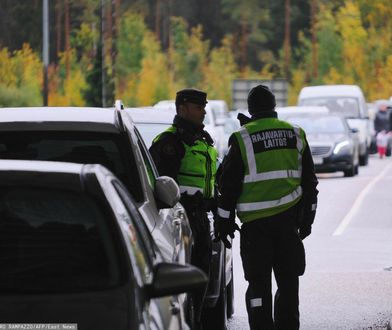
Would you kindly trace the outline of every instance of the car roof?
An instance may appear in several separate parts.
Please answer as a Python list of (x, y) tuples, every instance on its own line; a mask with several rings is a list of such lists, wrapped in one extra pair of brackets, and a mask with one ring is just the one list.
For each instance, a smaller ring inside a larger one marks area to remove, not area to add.
[(32, 130), (36, 129), (45, 130), (77, 130), (113, 132), (119, 132), (120, 129), (116, 121), (115, 110), (113, 109), (86, 107), (23, 107), (19, 108), (0, 108), (0, 130)]
[(299, 98), (311, 98), (331, 96), (351, 96), (355, 97), (362, 96), (362, 92), (358, 85), (320, 85), (318, 86), (309, 86), (303, 87), (299, 94)]
[[(164, 109), (169, 109), (173, 111), (176, 111), (175, 100), (162, 100), (153, 105), (153, 108)], [(207, 103), (205, 107), (205, 108), (207, 112), (212, 110), (209, 104)]]
[(70, 189), (79, 191), (83, 191), (83, 184), (81, 178), (85, 165), (81, 164), (60, 162), (44, 161), (18, 160), (10, 160), (2, 159), (0, 162), (0, 186), (7, 186), (9, 185), (14, 186), (24, 185), (40, 187), (49, 187), (65, 189)]
[(328, 114), (331, 112), (330, 111), (327, 107), (323, 106), (289, 106), (285, 107), (277, 107), (276, 110), (279, 116), (280, 115), (303, 114), (316, 114), (314, 113), (321, 114)]
[(99, 189), (98, 177), (107, 175), (114, 176), (107, 168), (99, 164), (84, 164), (55, 161), (21, 160), (0, 159), (0, 186), (20, 186), (37, 187), (63, 189), (82, 192), (87, 190), (90, 195), (100, 196), (101, 189)]
[(173, 110), (164, 108), (161, 109), (157, 107), (139, 107), (135, 108), (126, 108), (124, 109), (127, 113), (132, 119), (135, 124), (142, 123), (153, 123), (168, 124), (172, 124), (175, 113), (173, 113)]

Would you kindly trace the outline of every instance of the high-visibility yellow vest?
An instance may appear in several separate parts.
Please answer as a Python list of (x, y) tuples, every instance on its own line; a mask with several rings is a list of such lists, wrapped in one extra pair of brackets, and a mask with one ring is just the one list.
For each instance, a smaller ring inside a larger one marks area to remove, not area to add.
[[(182, 141), (185, 151), (184, 156), (182, 160), (177, 178), (175, 178), (180, 188), (180, 193), (186, 193), (193, 196), (198, 190), (202, 193), (204, 198), (210, 198), (214, 197), (214, 187), (217, 168), (217, 159), (218, 153), (216, 149), (203, 140), (196, 140), (194, 145), (190, 146)], [(172, 126), (159, 135), (154, 139), (154, 143), (159, 140), (163, 133), (170, 133), (175, 134), (177, 129), (173, 126)]]
[(300, 128), (275, 118), (263, 118), (251, 122), (243, 126), (240, 131), (234, 133), (240, 148), (245, 171), (241, 194), (237, 202), (237, 215), (242, 222), (246, 222), (280, 213), (288, 209), (297, 203), (302, 195), (301, 181), (302, 167), (302, 156), (305, 148), (306, 140), (304, 131)]

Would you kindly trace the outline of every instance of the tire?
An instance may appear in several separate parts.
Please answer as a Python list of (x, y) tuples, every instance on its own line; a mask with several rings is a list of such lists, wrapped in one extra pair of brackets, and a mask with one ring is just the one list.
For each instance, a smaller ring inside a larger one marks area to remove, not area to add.
[(228, 319), (231, 318), (234, 313), (234, 279), (232, 274), (232, 278), (226, 288), (227, 302), (227, 317)]
[(368, 163), (368, 153), (367, 151), (364, 155), (360, 155), (359, 158), (359, 165), (364, 166), (366, 166)]
[(353, 164), (350, 169), (344, 171), (344, 177), (351, 177), (355, 176), (355, 167)]
[(355, 170), (355, 175), (358, 175), (359, 173), (359, 165), (358, 164), (354, 166)]
[(190, 329), (194, 329), (195, 327), (195, 321), (194, 308), (193, 301), (191, 293), (188, 293), (187, 296), (185, 312), (185, 318), (186, 322), (190, 328)]
[(222, 275), (220, 289), (219, 297), (216, 304), (213, 308), (207, 308), (203, 309), (203, 314), (202, 318), (203, 330), (227, 330), (227, 294), (225, 282), (225, 273), (223, 270)]

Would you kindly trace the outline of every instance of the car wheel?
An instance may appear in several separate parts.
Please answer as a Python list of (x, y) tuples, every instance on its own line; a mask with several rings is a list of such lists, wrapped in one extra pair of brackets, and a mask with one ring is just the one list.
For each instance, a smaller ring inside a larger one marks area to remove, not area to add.
[(223, 270), (222, 275), (219, 297), (217, 301), (215, 306), (211, 308), (207, 308), (203, 309), (203, 329), (226, 330), (227, 328), (227, 294), (225, 282), (225, 273)]
[(359, 165), (364, 166), (366, 166), (368, 163), (368, 153), (367, 151), (364, 155), (360, 155), (359, 160)]
[(227, 286), (226, 288), (227, 302), (227, 317), (228, 319), (231, 318), (234, 313), (234, 282), (233, 273), (231, 279), (231, 280)]
[(185, 311), (185, 318), (186, 322), (191, 329), (194, 329), (195, 327), (195, 323), (194, 306), (192, 297), (191, 293), (188, 293), (187, 296), (185, 306), (186, 306)]
[(349, 169), (343, 171), (344, 173), (344, 177), (351, 177), (355, 176), (356, 172), (355, 174), (355, 166), (353, 160), (352, 162)]

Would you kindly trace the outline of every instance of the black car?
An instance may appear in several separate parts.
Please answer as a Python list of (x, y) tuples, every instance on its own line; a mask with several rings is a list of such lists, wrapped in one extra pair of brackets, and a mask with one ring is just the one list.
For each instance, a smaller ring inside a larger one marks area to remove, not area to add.
[(184, 312), (177, 295), (205, 285), (207, 278), (202, 271), (192, 266), (165, 262), (141, 216), (134, 200), (119, 180), (103, 166), (53, 162), (2, 160), (0, 166), (0, 317), (1, 323), (76, 323), (79, 330), (136, 329), (189, 329), (184, 322)]
[(343, 171), (345, 177), (351, 177), (358, 174), (359, 160), (359, 145), (357, 133), (358, 131), (349, 127), (345, 118), (337, 114), (307, 113), (297, 114), (293, 113), (286, 116), (284, 119), (293, 124), (300, 126), (305, 131), (312, 154), (316, 173)]

